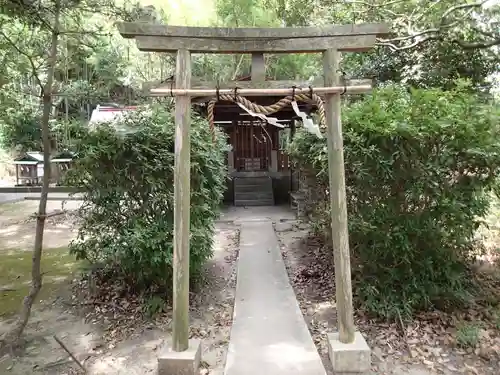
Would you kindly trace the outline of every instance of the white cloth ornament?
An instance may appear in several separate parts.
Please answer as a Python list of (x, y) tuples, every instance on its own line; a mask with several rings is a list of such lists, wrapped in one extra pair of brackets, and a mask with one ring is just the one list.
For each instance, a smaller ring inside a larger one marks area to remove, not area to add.
[(299, 109), (296, 101), (292, 101), (292, 107), (296, 115), (300, 117), (303, 121), (304, 127), (307, 131), (315, 135), (320, 139), (324, 138), (323, 137), (323, 136), (318, 125), (314, 123), (312, 119), (308, 117), (306, 113), (300, 111)]

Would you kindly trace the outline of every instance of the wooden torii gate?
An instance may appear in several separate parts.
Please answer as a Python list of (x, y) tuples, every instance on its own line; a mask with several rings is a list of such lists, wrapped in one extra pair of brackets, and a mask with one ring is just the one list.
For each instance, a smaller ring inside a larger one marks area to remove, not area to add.
[[(292, 84), (300, 87), (301, 82), (281, 81), (265, 81), (264, 53), (323, 53), (324, 87), (313, 87), (314, 93), (324, 96), (327, 127), (328, 158), (332, 232), (335, 267), (337, 313), (340, 342), (347, 344), (354, 342), (355, 332), (353, 312), (350, 259), (348, 237), (345, 179), (341, 117), (341, 93), (363, 93), (371, 90), (371, 85), (365, 81), (351, 81), (346, 85), (340, 83), (339, 65), (341, 52), (357, 52), (368, 51), (375, 46), (376, 38), (387, 34), (389, 30), (386, 24), (366, 24), (293, 28), (219, 28), (170, 26), (142, 23), (119, 23), (118, 28), (124, 38), (134, 38), (140, 51), (176, 53), (175, 89), (170, 87), (152, 89), (151, 94), (155, 96), (175, 96), (175, 150), (174, 209), (173, 350), (179, 353), (189, 348), (189, 255), (190, 191), (190, 117), (191, 97), (213, 97), (219, 94), (233, 94), (235, 86), (239, 88), (238, 94), (244, 96), (270, 96), (309, 93), (309, 88), (293, 88)], [(206, 82), (192, 88), (191, 84), (191, 53), (252, 54), (252, 80), (248, 82), (231, 82), (221, 85)]]

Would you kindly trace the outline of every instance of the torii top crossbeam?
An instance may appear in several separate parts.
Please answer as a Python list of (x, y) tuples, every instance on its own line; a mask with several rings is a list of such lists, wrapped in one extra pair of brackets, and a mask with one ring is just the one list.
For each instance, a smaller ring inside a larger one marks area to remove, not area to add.
[(175, 52), (181, 49), (185, 49), (195, 53), (307, 53), (320, 52), (330, 49), (351, 52), (369, 50), (375, 46), (376, 38), (388, 34), (389, 30), (386, 24), (358, 24), (334, 26), (330, 25), (311, 27), (287, 28), (228, 28), (172, 26), (143, 23), (132, 23), (126, 22), (116, 24), (120, 33), (124, 38), (135, 38), (139, 50), (154, 52)]

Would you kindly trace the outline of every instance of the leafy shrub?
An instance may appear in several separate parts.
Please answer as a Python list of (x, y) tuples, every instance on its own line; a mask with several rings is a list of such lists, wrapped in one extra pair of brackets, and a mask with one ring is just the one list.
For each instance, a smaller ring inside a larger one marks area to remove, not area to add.
[[(126, 277), (128, 283), (141, 287), (157, 286), (163, 288), (171, 285), (171, 272), (173, 252), (173, 207), (174, 133), (175, 127), (173, 117), (169, 111), (156, 107), (149, 112), (141, 111), (129, 115), (114, 125), (104, 124), (83, 137), (78, 144), (78, 159), (73, 170), (67, 175), (67, 183), (84, 189), (84, 203), (80, 212), (83, 220), (78, 239), (71, 244), (70, 250), (79, 258), (102, 263)], [(221, 132), (217, 132), (214, 145), (206, 121), (193, 116), (191, 128), (191, 203), (190, 270), (192, 275), (197, 273), (205, 261), (211, 256), (215, 221), (225, 187), (226, 171), (225, 162), (226, 140)]]
[[(408, 316), (416, 309), (430, 307), (438, 301), (457, 302), (466, 297), (469, 284), (467, 277), (467, 260), (475, 248), (474, 235), (489, 207), (488, 191), (495, 187), (500, 165), (499, 110), (480, 102), (462, 87), (446, 92), (438, 90), (410, 90), (395, 85), (380, 89), (343, 109), (345, 160), (350, 239), (351, 250), (354, 260), (360, 263), (356, 293), (358, 300), (369, 311), (389, 319), (400, 314)], [(326, 141), (299, 131), (290, 146), (291, 157), (297, 162), (318, 174), (318, 182), (327, 190), (328, 182)], [(330, 232), (330, 221), (327, 202), (318, 202), (314, 217), (318, 231)]]

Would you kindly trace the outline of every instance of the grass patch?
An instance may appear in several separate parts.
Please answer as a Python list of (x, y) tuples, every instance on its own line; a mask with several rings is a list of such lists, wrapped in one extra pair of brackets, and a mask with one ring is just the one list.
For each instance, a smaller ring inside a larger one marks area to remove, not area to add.
[[(3, 291), (0, 292), (0, 297), (2, 301), (0, 305), (0, 317), (5, 317), (17, 312), (19, 309), (23, 298), (28, 292), (30, 287), (31, 277), (32, 251), (27, 251), (20, 250), (16, 251), (11, 251), (7, 254), (0, 254), (0, 285)], [(41, 264), (41, 268), (44, 275), (42, 288), (38, 296), (38, 301), (47, 299), (53, 297), (60, 287), (67, 279), (71, 275), (78, 269), (80, 264), (76, 261), (74, 256), (70, 255), (67, 247), (44, 249)]]
[(482, 322), (464, 322), (458, 326), (456, 340), (458, 345), (463, 348), (467, 348), (471, 347), (472, 348), (476, 347), (479, 342), (480, 336), (480, 331), (482, 327)]

